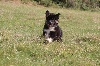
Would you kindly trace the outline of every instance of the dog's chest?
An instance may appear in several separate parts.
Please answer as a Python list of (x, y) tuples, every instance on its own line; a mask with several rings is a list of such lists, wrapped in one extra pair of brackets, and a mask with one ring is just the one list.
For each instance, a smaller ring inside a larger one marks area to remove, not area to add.
[(48, 29), (44, 29), (44, 32), (49, 33), (52, 31), (53, 32), (55, 32), (55, 27), (51, 27)]
[(44, 29), (45, 35), (45, 40), (49, 41), (47, 42), (52, 42), (53, 40), (53, 36), (55, 33), (55, 27), (51, 27), (48, 29)]

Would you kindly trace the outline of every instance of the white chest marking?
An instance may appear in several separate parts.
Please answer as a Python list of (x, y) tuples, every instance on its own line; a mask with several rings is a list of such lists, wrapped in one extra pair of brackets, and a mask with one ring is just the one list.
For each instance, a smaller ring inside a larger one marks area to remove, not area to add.
[(45, 36), (45, 40), (46, 40), (50, 43), (54, 40), (51, 38), (49, 38), (50, 31), (55, 31), (55, 27), (51, 27), (48, 29), (44, 29), (45, 33), (46, 32)]

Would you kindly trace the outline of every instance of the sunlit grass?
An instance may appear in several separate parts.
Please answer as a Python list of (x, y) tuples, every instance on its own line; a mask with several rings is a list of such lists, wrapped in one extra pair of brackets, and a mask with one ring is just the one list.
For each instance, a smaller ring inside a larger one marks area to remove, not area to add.
[[(52, 7), (47, 8), (40, 6), (31, 6), (23, 4), (17, 4), (6, 2), (0, 2), (0, 66), (99, 66), (100, 64), (100, 12), (93, 12), (85, 11), (71, 10), (59, 8), (50, 8)], [(45, 20), (45, 11), (48, 10), (51, 12), (58, 13), (58, 12), (61, 13), (60, 17), (59, 24), (63, 31), (63, 43), (55, 42), (48, 44), (44, 44), (43, 42), (44, 38), (40, 36), (42, 35), (42, 30)]]

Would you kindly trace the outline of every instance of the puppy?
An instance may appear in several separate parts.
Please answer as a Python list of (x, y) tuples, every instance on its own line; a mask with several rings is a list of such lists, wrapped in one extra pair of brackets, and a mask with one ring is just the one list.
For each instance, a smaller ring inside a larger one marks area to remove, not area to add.
[(58, 24), (59, 22), (59, 17), (60, 13), (57, 14), (51, 13), (47, 10), (45, 14), (46, 14), (46, 18), (43, 30), (43, 36), (45, 37), (45, 41), (50, 42), (48, 43), (55, 41), (62, 41), (62, 31)]

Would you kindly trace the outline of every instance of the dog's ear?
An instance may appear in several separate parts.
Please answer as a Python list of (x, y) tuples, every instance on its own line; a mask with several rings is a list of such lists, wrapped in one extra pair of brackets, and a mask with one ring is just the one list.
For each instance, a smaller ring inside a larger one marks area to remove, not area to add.
[(60, 13), (57, 14), (60, 15)]
[(46, 14), (46, 17), (48, 17), (50, 13), (48, 10), (47, 10), (45, 14)]
[(56, 20), (60, 19), (59, 18), (60, 13), (56, 14)]

